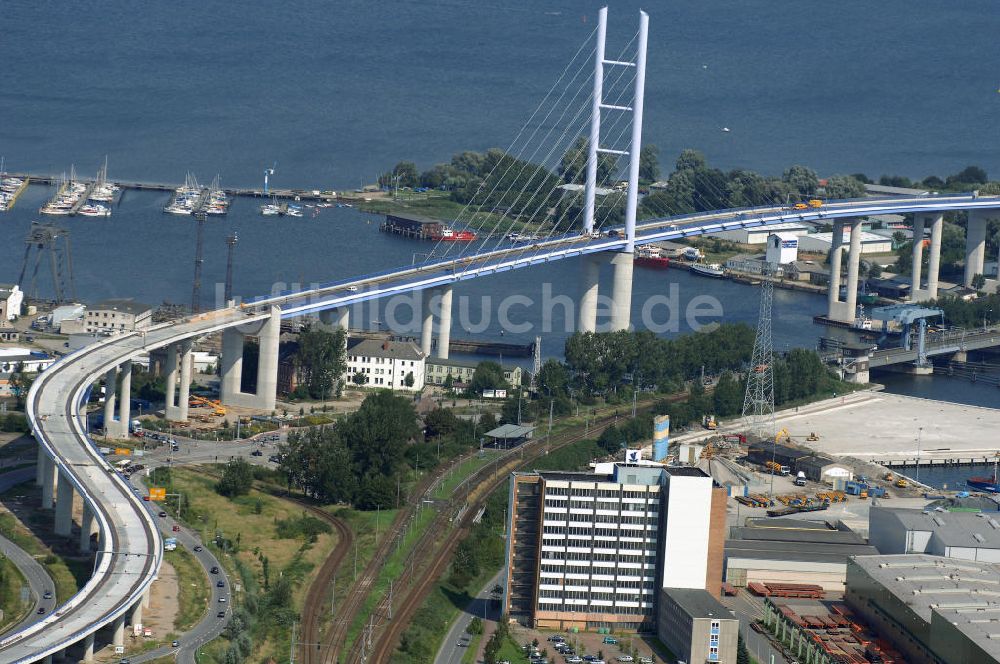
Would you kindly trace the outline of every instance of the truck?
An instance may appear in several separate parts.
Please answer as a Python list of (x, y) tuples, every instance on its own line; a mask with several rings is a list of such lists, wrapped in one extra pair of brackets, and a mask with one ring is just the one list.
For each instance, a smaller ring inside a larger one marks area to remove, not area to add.
[(806, 486), (806, 476), (803, 471), (799, 471), (796, 476), (795, 480), (793, 482), (795, 486)]
[(714, 414), (709, 415), (705, 415), (703, 418), (703, 425), (706, 429), (713, 430), (717, 429), (718, 425)]
[(790, 474), (791, 470), (788, 466), (785, 466), (773, 461), (768, 461), (764, 464), (767, 471), (771, 474), (779, 474), (783, 476), (786, 476)]

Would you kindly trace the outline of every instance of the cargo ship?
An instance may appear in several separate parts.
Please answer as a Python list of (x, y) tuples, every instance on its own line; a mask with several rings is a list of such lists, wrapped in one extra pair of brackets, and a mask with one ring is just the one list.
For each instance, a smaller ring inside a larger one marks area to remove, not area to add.
[(634, 255), (634, 264), (641, 266), (662, 269), (669, 267), (669, 258), (663, 255), (661, 250), (657, 247), (643, 246), (637, 248)]
[(458, 231), (446, 227), (441, 230), (441, 235), (431, 237), (432, 240), (443, 241), (471, 241), (475, 240), (477, 236), (475, 232), (468, 230), (462, 230)]
[(966, 483), (969, 487), (978, 491), (982, 491), (992, 493), (1000, 493), (1000, 483), (998, 483), (998, 462), (1000, 462), (1000, 456), (995, 460), (994, 467), (994, 472), (992, 477), (986, 476), (973, 476), (968, 478)]

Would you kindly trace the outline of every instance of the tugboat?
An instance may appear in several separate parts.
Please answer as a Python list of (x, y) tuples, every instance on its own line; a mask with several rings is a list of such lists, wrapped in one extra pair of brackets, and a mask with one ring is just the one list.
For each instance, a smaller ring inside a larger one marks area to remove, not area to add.
[(657, 247), (651, 246), (642, 246), (635, 249), (634, 264), (636, 265), (660, 269), (666, 269), (669, 265), (669, 258), (663, 255), (661, 250)]
[(969, 487), (976, 490), (992, 493), (1000, 493), (1000, 482), (998, 482), (998, 462), (1000, 462), (1000, 453), (995, 457), (994, 468), (994, 472), (992, 477), (986, 476), (977, 476), (969, 477), (966, 482)]
[(463, 230), (457, 231), (453, 229), (445, 227), (443, 228), (440, 236), (433, 237), (430, 239), (441, 241), (473, 241), (477, 237), (475, 232), (468, 230)]

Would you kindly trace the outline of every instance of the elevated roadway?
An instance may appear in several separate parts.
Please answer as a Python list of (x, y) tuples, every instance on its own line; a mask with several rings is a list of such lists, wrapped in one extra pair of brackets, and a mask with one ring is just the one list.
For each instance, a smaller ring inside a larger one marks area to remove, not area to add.
[[(0, 640), (0, 660), (7, 662), (36, 662), (83, 641), (85, 646), (96, 630), (108, 625), (119, 633), (127, 613), (141, 607), (142, 598), (158, 572), (162, 555), (162, 541), (152, 515), (120, 476), (115, 475), (87, 437), (81, 419), (81, 404), (91, 385), (107, 372), (148, 351), (214, 332), (276, 317), (289, 318), (350, 305), (357, 302), (426, 289), (557, 260), (596, 253), (621, 251), (629, 244), (625, 237), (563, 235), (532, 244), (491, 249), (329, 284), (316, 288), (259, 298), (245, 304), (156, 326), (142, 332), (113, 337), (63, 358), (36, 379), (28, 398), (28, 419), (45, 454), (53, 460), (61, 482), (69, 482), (96, 518), (101, 543), (93, 577), (77, 595), (42, 621)], [(639, 245), (736, 229), (775, 225), (791, 221), (818, 223), (877, 214), (974, 210), (1000, 207), (1000, 198), (961, 195), (829, 202), (818, 208), (799, 210), (773, 206), (712, 212), (644, 221), (636, 227), (635, 243)]]

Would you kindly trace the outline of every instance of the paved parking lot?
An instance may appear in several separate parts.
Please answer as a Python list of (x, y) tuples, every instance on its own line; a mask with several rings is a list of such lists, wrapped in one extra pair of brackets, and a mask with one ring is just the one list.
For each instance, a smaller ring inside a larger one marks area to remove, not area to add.
[(638, 656), (651, 658), (652, 662), (660, 663), (668, 661), (654, 652), (652, 640), (648, 641), (643, 635), (629, 634), (616, 634), (609, 637), (619, 641), (617, 644), (608, 644), (603, 642), (607, 635), (588, 632), (575, 633), (534, 630), (518, 626), (512, 626), (511, 633), (516, 642), (523, 645), (537, 638), (539, 650), (547, 654), (546, 661), (558, 663), (565, 662), (566, 658), (553, 649), (555, 644), (547, 639), (557, 634), (563, 637), (581, 659), (585, 655), (603, 657), (603, 661), (610, 663), (621, 661), (617, 658), (625, 655), (630, 646), (636, 648)]

